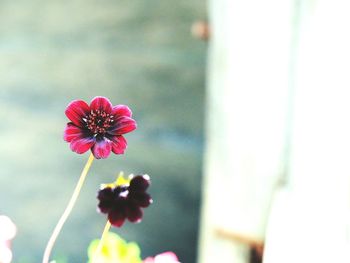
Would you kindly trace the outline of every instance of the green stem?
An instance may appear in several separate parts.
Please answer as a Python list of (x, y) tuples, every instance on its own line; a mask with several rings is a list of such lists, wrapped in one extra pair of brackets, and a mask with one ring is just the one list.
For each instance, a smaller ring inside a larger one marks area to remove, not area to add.
[(101, 238), (95, 251), (92, 259), (92, 263), (95, 263), (98, 258), (100, 254), (100, 252), (102, 248), (103, 242), (105, 238), (108, 233), (111, 226), (111, 224), (108, 219), (107, 222), (103, 231)]
[(94, 159), (94, 158), (93, 154), (90, 154), (88, 161), (87, 161), (75, 188), (72, 196), (66, 208), (58, 222), (47, 244), (44, 254), (42, 263), (48, 263), (52, 249), (57, 238), (65, 222), (69, 216), (76, 202), (84, 182), (88, 172)]

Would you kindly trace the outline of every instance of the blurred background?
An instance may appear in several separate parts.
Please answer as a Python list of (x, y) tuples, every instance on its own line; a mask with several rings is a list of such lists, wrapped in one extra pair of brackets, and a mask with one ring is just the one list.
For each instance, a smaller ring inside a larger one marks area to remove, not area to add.
[[(17, 233), (12, 245), (15, 263), (39, 263), (47, 241), (70, 196), (88, 155), (78, 155), (70, 151), (62, 136), (67, 119), (64, 115), (65, 106), (74, 99), (90, 100), (97, 95), (109, 97), (114, 104), (128, 104), (133, 110), (139, 129), (126, 136), (129, 144), (125, 155), (94, 162), (78, 202), (56, 243), (53, 256), (59, 262), (87, 262), (86, 249), (91, 240), (100, 236), (106, 218), (96, 213), (96, 194), (99, 184), (113, 181), (118, 172), (133, 173), (148, 173), (152, 179), (151, 193), (155, 202), (146, 212), (142, 224), (128, 224), (115, 231), (128, 241), (135, 241), (141, 246), (143, 258), (169, 250), (175, 252), (182, 263), (312, 263), (350, 263), (350, 121), (350, 74), (350, 4), (342, 0), (261, 0), (157, 1), (77, 0), (71, 1), (13, 0), (0, 2), (0, 164), (0, 214), (8, 215), (17, 226)], [(204, 38), (210, 34), (208, 43), (194, 38), (191, 34)], [(209, 32), (205, 24), (194, 23), (198, 20), (209, 21)], [(8, 239), (0, 247), (8, 249)]]
[(128, 223), (122, 228), (114, 230), (128, 241), (135, 241), (141, 246), (143, 258), (169, 250), (174, 251), (183, 262), (194, 263), (196, 258), (202, 166), (206, 52), (207, 44), (191, 37), (191, 25), (197, 19), (206, 17), (206, 1), (194, 0), (165, 1), (157, 0), (142, 1), (88, 0), (60, 1), (27, 0), (0, 1), (0, 164), (0, 213), (9, 216), (17, 226), (17, 236), (12, 243), (14, 263), (36, 263), (40, 261), (48, 238), (70, 197), (88, 155), (78, 155), (70, 151), (69, 145), (61, 139), (67, 119), (64, 114), (65, 106), (74, 99), (82, 99), (89, 102), (96, 95), (106, 96), (115, 104), (129, 104), (138, 123), (138, 130), (126, 136), (129, 144), (126, 154), (94, 162), (75, 208), (58, 239), (52, 257), (74, 263), (87, 261), (86, 249), (90, 241), (100, 236), (105, 223), (105, 216), (96, 213), (96, 194), (99, 184), (114, 181), (117, 172), (134, 173), (148, 173), (153, 181), (150, 190), (155, 203), (146, 210), (142, 224), (132, 225)]
[(350, 91), (350, 30), (350, 2), (340, 0), (213, 0), (208, 2), (212, 36), (209, 47), (206, 117), (208, 121), (204, 163), (203, 210), (201, 224), (199, 263), (227, 262), (242, 263), (254, 262), (275, 263), (327, 263), (331, 262), (344, 263), (350, 262), (350, 135)]

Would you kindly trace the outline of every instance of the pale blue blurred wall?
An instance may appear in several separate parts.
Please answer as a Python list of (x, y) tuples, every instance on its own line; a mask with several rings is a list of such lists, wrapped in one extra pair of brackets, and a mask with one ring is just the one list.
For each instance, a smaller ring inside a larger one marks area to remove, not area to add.
[(116, 172), (122, 170), (128, 173), (149, 173), (153, 182), (150, 190), (155, 202), (145, 213), (143, 223), (136, 225), (127, 224), (117, 232), (127, 239), (138, 242), (142, 248), (144, 257), (171, 249), (178, 254), (182, 262), (190, 263), (195, 261), (201, 176), (201, 161), (203, 145), (204, 86), (206, 44), (192, 38), (190, 32), (191, 23), (196, 19), (205, 17), (205, 1), (195, 0), (191, 1), (183, 0), (175, 1), (153, 0), (146, 1), (102, 0), (49, 1), (39, 0), (26, 1), (14, 0), (0, 2), (0, 214), (7, 214), (18, 225), (18, 234), (13, 244), (14, 262), (24, 263), (39, 262), (49, 236), (68, 200), (88, 155), (79, 156), (71, 152), (68, 145), (62, 139), (62, 133), (66, 120), (64, 109), (72, 99), (80, 98), (88, 101), (96, 95), (108, 96), (114, 104), (127, 104), (132, 108), (139, 127), (137, 131), (127, 136), (129, 147), (124, 156), (113, 156), (107, 160), (101, 160), (94, 163), (84, 188), (74, 211), (57, 242), (53, 255), (63, 255), (70, 263), (86, 261), (86, 247), (90, 240), (99, 236), (105, 223), (105, 217), (96, 213), (96, 192), (100, 183), (112, 181)]

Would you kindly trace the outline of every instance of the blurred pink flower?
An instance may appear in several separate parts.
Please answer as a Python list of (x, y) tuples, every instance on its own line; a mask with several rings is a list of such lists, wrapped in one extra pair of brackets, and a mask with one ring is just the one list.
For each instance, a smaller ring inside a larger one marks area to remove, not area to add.
[(131, 110), (126, 105), (119, 105), (113, 106), (108, 98), (102, 97), (94, 97), (89, 106), (85, 101), (79, 100), (72, 101), (67, 107), (65, 113), (68, 118), (71, 122), (68, 123), (64, 131), (64, 140), (70, 143), (70, 148), (75, 152), (79, 154), (84, 153), (90, 149), (96, 159), (106, 158), (110, 155), (111, 151), (116, 154), (123, 154), (127, 146), (127, 141), (122, 135), (130, 132), (136, 129), (137, 126), (135, 120), (131, 119), (132, 114)]
[(10, 247), (10, 242), (14, 237), (16, 233), (16, 227), (9, 217), (2, 215), (0, 215), (0, 262), (3, 263), (7, 263), (11, 262), (12, 258), (12, 253)]
[(144, 260), (143, 263), (180, 263), (175, 253), (169, 251), (167, 252), (166, 252), (159, 254), (154, 257), (149, 257)]

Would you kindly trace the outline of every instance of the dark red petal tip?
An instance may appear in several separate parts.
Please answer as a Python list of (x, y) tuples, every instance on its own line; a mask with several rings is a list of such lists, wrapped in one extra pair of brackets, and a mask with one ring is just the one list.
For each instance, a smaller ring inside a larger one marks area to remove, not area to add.
[(135, 203), (141, 207), (145, 208), (149, 206), (153, 201), (148, 193), (142, 192), (134, 192), (136, 193), (131, 192), (130, 194), (129, 192), (129, 198)]
[(133, 223), (137, 223), (141, 222), (143, 214), (143, 212), (140, 207), (133, 205), (129, 205), (127, 208), (127, 217), (129, 221)]
[(147, 175), (136, 175), (130, 182), (130, 187), (129, 187), (131, 191), (135, 191), (144, 192), (149, 187), (150, 183), (150, 177)]
[(93, 98), (90, 104), (91, 111), (92, 110), (99, 110), (103, 111), (107, 113), (111, 113), (112, 111), (112, 104), (108, 98), (100, 96), (96, 96), (98, 97)]
[(65, 128), (63, 138), (66, 142), (70, 142), (75, 139), (81, 138), (83, 137), (83, 133), (82, 129), (71, 122), (67, 124)]
[(89, 150), (94, 144), (95, 143), (95, 139), (90, 137), (86, 137), (88, 138), (77, 138), (71, 141), (70, 146), (71, 150), (79, 154), (82, 154)]
[(122, 226), (127, 216), (127, 202), (126, 198), (122, 197), (118, 197), (118, 198), (114, 200), (113, 208), (112, 209), (108, 214), (108, 218), (110, 222), (113, 226), (119, 227)]
[(123, 116), (130, 117), (132, 116), (132, 112), (130, 108), (128, 106), (124, 105), (118, 105), (114, 106), (112, 110), (112, 114), (117, 117)]
[(92, 152), (95, 158), (98, 159), (102, 159), (106, 158), (110, 155), (112, 148), (112, 142), (109, 140), (104, 138), (98, 141), (94, 144), (92, 148)]
[(120, 135), (128, 133), (136, 129), (137, 127), (136, 121), (133, 119), (129, 117), (124, 116), (117, 119), (116, 118), (116, 123), (114, 127), (111, 127), (109, 131), (107, 132), (113, 135)]
[(76, 125), (80, 127), (82, 127), (83, 123), (83, 118), (87, 115), (90, 110), (90, 108), (85, 101), (79, 100), (74, 100), (68, 105), (65, 111), (65, 115)]
[(113, 153), (118, 154), (122, 154), (124, 153), (127, 146), (127, 142), (125, 138), (124, 137), (120, 135), (121, 136), (116, 136), (112, 137), (112, 149)]
[(117, 227), (121, 227), (124, 223), (126, 218), (124, 214), (119, 212), (120, 211), (111, 211), (108, 215), (108, 219), (113, 226)]
[(108, 200), (112, 200), (114, 199), (114, 195), (113, 190), (111, 187), (106, 187), (98, 191), (97, 199), (101, 201)]
[(100, 203), (98, 205), (98, 212), (102, 213), (106, 213), (105, 214), (110, 212), (113, 206), (113, 202), (109, 201), (100, 201)]

